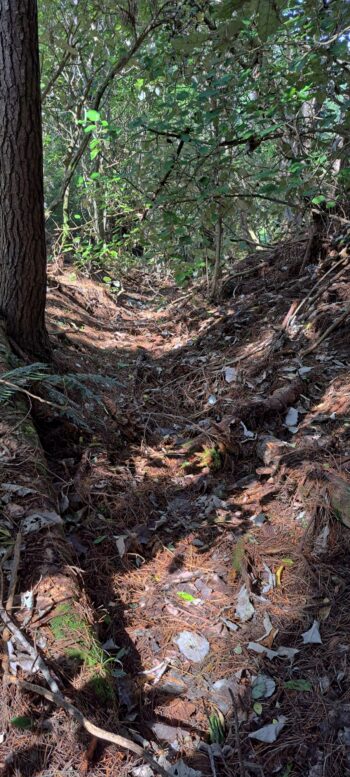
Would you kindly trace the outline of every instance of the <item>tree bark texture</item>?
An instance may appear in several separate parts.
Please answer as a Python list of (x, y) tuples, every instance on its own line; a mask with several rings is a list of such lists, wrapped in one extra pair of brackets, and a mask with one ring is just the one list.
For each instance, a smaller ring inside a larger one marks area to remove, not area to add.
[(43, 185), (43, 166), (37, 14), (37, 0), (0, 0), (0, 246), (0, 315), (5, 321), (8, 335), (26, 352), (44, 357), (49, 354), (49, 341), (45, 326), (46, 274), (46, 254)]

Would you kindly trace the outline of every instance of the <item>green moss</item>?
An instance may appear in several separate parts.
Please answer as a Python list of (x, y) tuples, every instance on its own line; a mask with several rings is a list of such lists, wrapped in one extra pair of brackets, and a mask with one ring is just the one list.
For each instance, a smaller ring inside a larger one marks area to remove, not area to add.
[(114, 700), (114, 694), (109, 666), (111, 659), (106, 658), (105, 654), (94, 635), (92, 630), (86, 623), (74, 610), (72, 604), (64, 603), (58, 607), (56, 616), (51, 621), (51, 630), (55, 641), (63, 640), (70, 643), (64, 649), (65, 654), (86, 668), (94, 671), (89, 682), (97, 698), (106, 701)]
[(51, 628), (54, 638), (57, 640), (73, 638), (76, 640), (80, 634), (81, 639), (88, 630), (88, 628), (83, 620), (77, 616), (72, 607), (69, 603), (63, 603), (57, 609), (57, 615), (51, 619)]
[(89, 683), (89, 687), (100, 702), (109, 703), (111, 704), (115, 699), (113, 688), (111, 683), (111, 679), (108, 675), (104, 676), (96, 674), (90, 679)]

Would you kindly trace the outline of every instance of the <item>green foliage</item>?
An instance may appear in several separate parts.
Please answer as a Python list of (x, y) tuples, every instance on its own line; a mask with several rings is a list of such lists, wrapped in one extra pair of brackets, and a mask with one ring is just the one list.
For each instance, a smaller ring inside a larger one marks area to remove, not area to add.
[(223, 744), (225, 740), (225, 722), (222, 713), (218, 711), (217, 713), (212, 713), (209, 717), (209, 734), (211, 743)]
[(120, 650), (115, 658), (108, 657), (98, 642), (92, 630), (87, 626), (85, 621), (77, 615), (69, 603), (62, 603), (57, 609), (57, 614), (50, 620), (50, 625), (53, 636), (56, 641), (62, 641), (66, 643), (65, 652), (71, 659), (76, 660), (86, 668), (93, 671), (89, 678), (89, 687), (93, 692), (100, 702), (109, 703), (114, 701), (113, 675), (123, 675), (123, 670), (117, 667), (124, 652)]
[(308, 222), (311, 206), (332, 209), (348, 195), (350, 176), (347, 157), (350, 127), (347, 80), (348, 38), (340, 33), (350, 25), (350, 4), (335, 0), (325, 8), (318, 0), (220, 0), (215, 2), (176, 0), (159, 10), (157, 4), (141, 0), (123, 11), (110, 0), (73, 4), (67, 0), (42, 0), (39, 9), (43, 59), (44, 131), (47, 201), (62, 202), (62, 182), (69, 176), (69, 207), (63, 222), (61, 208), (56, 203), (50, 228), (64, 223), (64, 251), (73, 254), (76, 265), (88, 271), (104, 267), (107, 277), (141, 260), (146, 269), (155, 265), (169, 268), (179, 286), (205, 273), (211, 276), (215, 259), (215, 233), (219, 214), (224, 224), (222, 259), (238, 258), (260, 242), (263, 247), (284, 235), (296, 223)]
[[(40, 363), (35, 363), (22, 367), (16, 368), (2, 375), (0, 382), (0, 404), (8, 401), (19, 391), (28, 391), (32, 385), (39, 384), (40, 396), (52, 403), (61, 417), (65, 417), (83, 431), (92, 432), (84, 420), (80, 411), (80, 407), (73, 397), (77, 395), (84, 402), (88, 402), (92, 407), (96, 405), (104, 407), (99, 390), (117, 390), (122, 384), (116, 379), (96, 374), (81, 374), (67, 373), (63, 375), (50, 374), (48, 365)], [(90, 388), (91, 384), (95, 389)]]

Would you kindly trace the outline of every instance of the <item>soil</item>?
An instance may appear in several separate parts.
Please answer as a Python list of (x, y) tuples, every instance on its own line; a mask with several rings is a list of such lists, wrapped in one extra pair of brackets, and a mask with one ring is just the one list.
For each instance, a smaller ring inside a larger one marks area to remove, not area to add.
[[(330, 251), (322, 264), (310, 264), (298, 275), (302, 245), (290, 243), (280, 247), (255, 269), (251, 260), (241, 263), (224, 286), (226, 296), (216, 305), (209, 303), (201, 285), (180, 291), (167, 281), (133, 270), (117, 295), (107, 285), (67, 272), (49, 279), (48, 320), (56, 375), (76, 375), (64, 388), (72, 404), (61, 410), (33, 399), (33, 416), (59, 503), (81, 588), (93, 612), (95, 633), (108, 666), (108, 683), (87, 681), (87, 657), (81, 650), (70, 676), (59, 674), (62, 692), (96, 724), (143, 742), (156, 759), (164, 754), (171, 765), (180, 760), (203, 777), (269, 775), (304, 777), (350, 775), (350, 563), (350, 332), (347, 318), (317, 345), (317, 341), (349, 302), (350, 283), (346, 269), (339, 277), (338, 257)], [(54, 777), (150, 775), (140, 761), (110, 744), (95, 741), (80, 732), (64, 711), (44, 699), (20, 692), (15, 681), (7, 687), (0, 760), (3, 776)], [(200, 661), (185, 658), (177, 641), (183, 631), (198, 635), (204, 652)], [(46, 640), (54, 639), (50, 613), (35, 617)], [(48, 402), (54, 399), (44, 381), (30, 389)], [(22, 558), (19, 574), (28, 586), (28, 571)], [(30, 723), (21, 727), (9, 722), (20, 715)], [(3, 467), (3, 482), (14, 476)], [(299, 302), (306, 301), (293, 318)]]

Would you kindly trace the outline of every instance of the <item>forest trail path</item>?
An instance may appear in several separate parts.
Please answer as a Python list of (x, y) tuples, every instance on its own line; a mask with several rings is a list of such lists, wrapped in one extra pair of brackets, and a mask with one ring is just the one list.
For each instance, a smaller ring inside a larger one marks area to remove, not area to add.
[[(169, 285), (148, 287), (146, 277), (131, 272), (125, 291), (114, 299), (105, 285), (67, 274), (49, 281), (48, 313), (56, 370), (101, 377), (98, 403), (87, 394), (77, 401), (86, 428), (69, 419), (59, 421), (44, 410), (36, 422), (64, 509), (65, 529), (99, 621), (99, 637), (112, 668), (111, 681), (119, 701), (119, 721), (107, 696), (92, 711), (82, 670), (70, 682), (78, 700), (94, 713), (96, 722), (116, 732), (121, 725), (153, 743), (155, 757), (165, 752), (172, 762), (182, 756), (187, 765), (203, 775), (233, 775), (304, 775), (340, 774), (350, 767), (349, 732), (349, 618), (347, 602), (350, 593), (349, 548), (350, 418), (350, 340), (346, 323), (305, 359), (301, 353), (340, 312), (350, 286), (342, 279), (333, 282), (320, 299), (287, 328), (284, 322), (294, 300), (303, 298), (317, 281), (316, 270), (307, 270), (303, 278), (295, 278), (292, 259), (235, 279), (234, 294), (217, 306), (208, 303), (199, 288), (179, 294)], [(56, 711), (50, 715), (62, 729), (53, 728), (47, 757), (23, 775), (82, 774), (82, 762), (90, 775), (132, 774), (132, 765), (113, 745), (97, 751), (67, 732), (64, 713)], [(48, 745), (48, 735), (37, 729), (37, 751)], [(45, 715), (42, 704), (30, 712), (37, 720)], [(263, 727), (262, 742), (250, 735)], [(66, 751), (57, 745), (64, 729)], [(199, 744), (215, 742), (210, 752)], [(321, 772), (326, 758), (330, 771)]]

